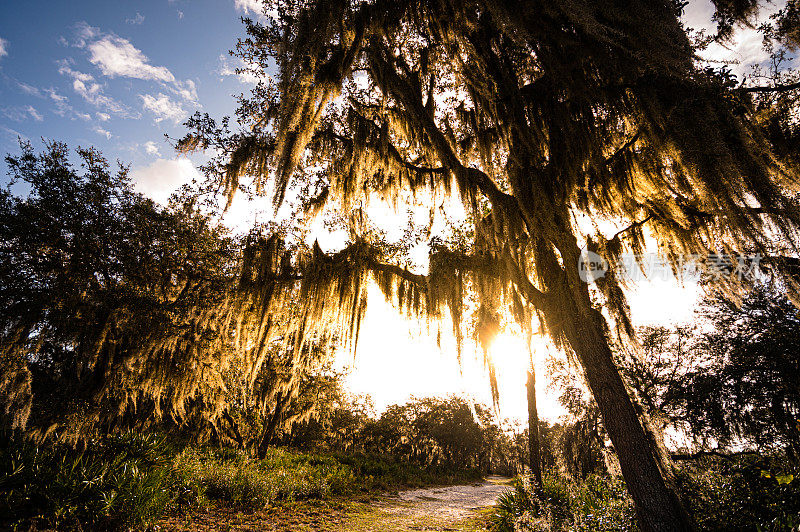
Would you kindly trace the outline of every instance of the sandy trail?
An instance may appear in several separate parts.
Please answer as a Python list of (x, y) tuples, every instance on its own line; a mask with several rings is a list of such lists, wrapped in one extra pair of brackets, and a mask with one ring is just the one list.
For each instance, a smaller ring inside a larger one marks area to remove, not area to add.
[(410, 514), (449, 521), (464, 519), (473, 516), (476, 510), (494, 505), (499, 495), (510, 488), (506, 483), (508, 479), (503, 477), (490, 476), (483, 483), (401, 491), (396, 498), (386, 499), (377, 505), (389, 513)]
[(500, 494), (509, 489), (507, 477), (489, 477), (485, 481), (470, 485), (462, 485), (401, 491), (395, 497), (386, 497), (377, 502), (373, 502), (366, 511), (347, 520), (341, 529), (350, 532), (366, 532), (389, 531), (393, 532), (426, 530), (427, 531), (448, 531), (471, 532), (485, 530), (486, 519), (485, 512), (478, 511), (494, 505)]
[(385, 496), (370, 502), (346, 501), (338, 503), (334, 501), (313, 501), (288, 504), (253, 512), (241, 511), (221, 505), (214, 505), (187, 516), (166, 518), (159, 523), (158, 529), (163, 532), (384, 532), (439, 531), (474, 532), (485, 530), (486, 515), (478, 510), (494, 505), (499, 495), (508, 489), (508, 479), (504, 477), (489, 477), (484, 481), (470, 485), (459, 485), (402, 491), (393, 496)]

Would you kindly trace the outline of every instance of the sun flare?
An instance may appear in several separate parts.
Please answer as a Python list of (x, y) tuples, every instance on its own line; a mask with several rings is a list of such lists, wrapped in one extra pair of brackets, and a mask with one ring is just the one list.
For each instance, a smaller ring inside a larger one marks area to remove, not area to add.
[[(386, 302), (374, 286), (370, 293), (369, 305), (362, 327), (355, 358), (349, 353), (342, 352), (337, 357), (337, 368), (350, 370), (346, 380), (351, 393), (370, 395), (378, 412), (393, 404), (402, 404), (411, 397), (436, 396), (462, 394), (487, 405), (492, 405), (488, 373), (473, 342), (465, 340), (462, 360), (459, 366), (454, 339), (443, 330), (441, 348), (437, 346), (436, 331), (401, 315)], [(529, 361), (524, 337), (504, 331), (496, 337), (490, 349), (490, 354), (495, 362), (500, 393), (499, 411), (501, 416), (521, 420), (527, 420), (526, 384)], [(556, 392), (549, 387), (546, 365), (548, 347), (544, 339), (534, 338), (532, 348), (536, 375), (538, 411), (541, 419), (553, 421), (567, 413), (558, 402)]]

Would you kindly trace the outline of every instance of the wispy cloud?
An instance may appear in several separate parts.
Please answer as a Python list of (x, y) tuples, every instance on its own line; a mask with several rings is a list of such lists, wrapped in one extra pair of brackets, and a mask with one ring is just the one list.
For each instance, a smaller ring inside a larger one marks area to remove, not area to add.
[(103, 74), (112, 78), (118, 76), (138, 79), (171, 82), (176, 81), (174, 76), (166, 67), (150, 65), (147, 57), (127, 40), (113, 35), (106, 35), (96, 41), (88, 44), (87, 48), (90, 54), (90, 61), (99, 67)]
[(130, 18), (126, 19), (126, 23), (129, 24), (136, 25), (140, 25), (144, 22), (145, 18), (145, 17), (138, 12), (137, 12), (135, 16), (135, 17)]
[(7, 56), (8, 54), (8, 42), (7, 40), (0, 37), (0, 57)]
[(0, 108), (0, 112), (8, 119), (17, 122), (22, 122), (32, 120), (39, 122), (43, 121), (43, 117), (31, 104), (26, 106), (23, 106)]
[(51, 88), (52, 89), (44, 89), (44, 91), (52, 102), (53, 102), (56, 108), (54, 112), (58, 115), (63, 117), (70, 113), (74, 113), (73, 108), (69, 105), (67, 97), (58, 93), (56, 90)]
[(174, 94), (189, 102), (196, 102), (198, 98), (195, 81), (188, 79), (184, 81), (177, 81), (168, 87)]
[(27, 95), (34, 96), (39, 98), (43, 98), (44, 96), (41, 90), (38, 88), (29, 84), (20, 81), (9, 76), (9, 78), (17, 87), (22, 92)]
[(95, 132), (102, 136), (106, 137), (107, 139), (111, 139), (113, 135), (112, 134), (111, 132), (97, 125), (96, 125), (92, 128), (94, 132)]
[(29, 105), (26, 108), (29, 115), (35, 120), (40, 122), (43, 121), (43, 117), (33, 106)]
[(126, 118), (138, 118), (138, 115), (127, 106), (105, 94), (103, 85), (95, 81), (92, 75), (72, 69), (68, 61), (60, 61), (59, 73), (72, 79), (73, 90), (85, 100), (96, 107), (114, 115)]
[(232, 76), (236, 76), (240, 82), (250, 84), (256, 84), (259, 80), (258, 76), (250, 70), (247, 69), (247, 65), (242, 59), (237, 57), (235, 58), (221, 54), (219, 57), (219, 67), (217, 71), (222, 77)]
[(155, 121), (160, 122), (164, 120), (170, 120), (177, 124), (187, 116), (187, 112), (182, 108), (180, 104), (172, 100), (166, 94), (160, 93), (155, 97), (149, 94), (141, 95), (143, 107), (155, 115)]
[(6, 140), (13, 141), (20, 139), (23, 141), (30, 141), (29, 137), (20, 132), (16, 130), (12, 129), (0, 124), (0, 138), (5, 138)]

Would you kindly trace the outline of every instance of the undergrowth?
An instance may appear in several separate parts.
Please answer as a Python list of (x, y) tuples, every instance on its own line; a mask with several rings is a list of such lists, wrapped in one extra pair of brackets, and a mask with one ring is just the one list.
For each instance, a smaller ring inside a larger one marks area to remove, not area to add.
[[(677, 477), (678, 487), (686, 507), (698, 530), (726, 532), (733, 530), (760, 532), (797, 531), (800, 527), (800, 467), (782, 456), (769, 457), (751, 453), (723, 457), (710, 457), (684, 464)], [(592, 475), (582, 482), (572, 481), (556, 475), (544, 477), (541, 489), (535, 489), (527, 477), (516, 477), (513, 488), (501, 496), (491, 516), (491, 527), (495, 532), (516, 531), (582, 531), (586, 530), (619, 531), (637, 530), (634, 507), (621, 479), (604, 475)]]
[(555, 475), (548, 475), (543, 478), (542, 487), (537, 489), (532, 486), (529, 478), (525, 476), (514, 478), (513, 488), (501, 495), (490, 517), (491, 530), (498, 532), (527, 531), (630, 531), (637, 530), (633, 505), (626, 492), (624, 484), (620, 479), (603, 475), (592, 475), (582, 482), (577, 482)]
[(148, 529), (167, 513), (181, 513), (216, 501), (244, 510), (255, 510), (285, 501), (319, 499), (411, 487), (475, 480), (481, 476), (478, 470), (457, 471), (445, 468), (424, 468), (394, 459), (390, 456), (308, 454), (280, 448), (271, 449), (265, 458), (259, 460), (240, 450), (224, 448), (179, 448), (161, 436), (129, 433), (90, 442), (81, 450), (62, 444), (36, 445), (29, 441), (5, 439), (0, 446), (0, 529), (34, 530), (44, 528), (63, 530), (105, 530)]

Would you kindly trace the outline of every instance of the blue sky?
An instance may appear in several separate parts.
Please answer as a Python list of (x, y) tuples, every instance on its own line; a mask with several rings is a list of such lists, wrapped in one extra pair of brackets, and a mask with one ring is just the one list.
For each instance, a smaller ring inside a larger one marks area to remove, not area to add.
[[(18, 153), (17, 137), (32, 140), (38, 147), (40, 137), (64, 141), (71, 146), (97, 146), (107, 157), (131, 164), (134, 179), (140, 181), (141, 189), (162, 199), (176, 183), (195, 173), (190, 161), (177, 159), (163, 136), (179, 137), (185, 131), (181, 123), (197, 109), (217, 117), (232, 113), (235, 105), (234, 95), (248, 91), (250, 84), (233, 74), (238, 61), (226, 54), (245, 33), (240, 17), (254, 8), (254, 0), (119, 0), (64, 2), (51, 1), (0, 2), (0, 153)], [(2, 161), (0, 170), (5, 181), (6, 167)]]

